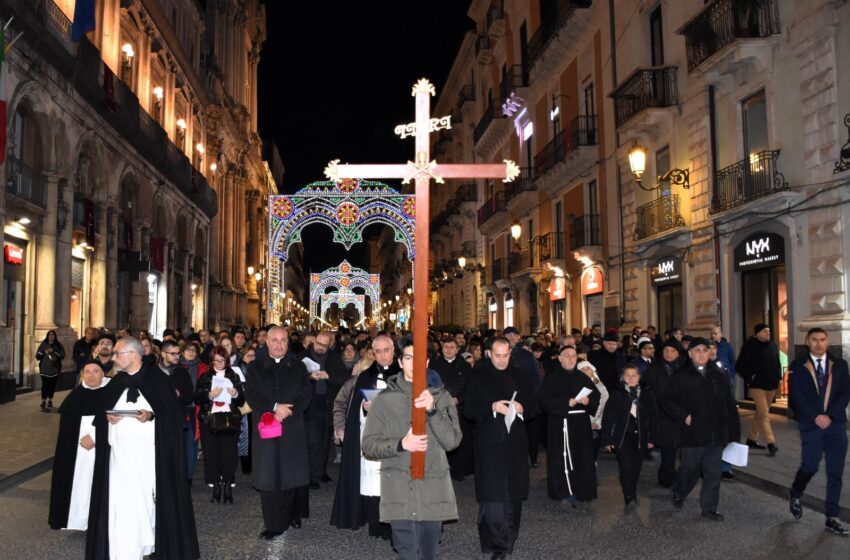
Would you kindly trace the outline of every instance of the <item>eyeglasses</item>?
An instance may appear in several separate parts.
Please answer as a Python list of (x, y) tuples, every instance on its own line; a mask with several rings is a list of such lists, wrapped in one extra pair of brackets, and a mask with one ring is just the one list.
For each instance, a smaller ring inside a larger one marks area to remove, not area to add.
[(133, 353), (134, 351), (129, 350), (127, 351), (114, 352), (115, 355), (120, 355), (129, 353)]

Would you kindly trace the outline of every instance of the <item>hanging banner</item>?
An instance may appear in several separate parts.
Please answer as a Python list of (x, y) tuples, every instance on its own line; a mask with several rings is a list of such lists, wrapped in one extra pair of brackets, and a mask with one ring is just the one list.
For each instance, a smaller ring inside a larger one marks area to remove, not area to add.
[(550, 280), (549, 293), (550, 301), (555, 301), (562, 300), (566, 298), (566, 282), (564, 277), (555, 277)]
[(86, 198), (84, 201), (84, 210), (85, 230), (86, 242), (89, 247), (95, 247), (96, 245), (95, 205), (93, 200)]
[(604, 276), (601, 270), (595, 266), (587, 269), (582, 277), (581, 292), (583, 296), (601, 293), (604, 291)]
[(23, 263), (23, 248), (14, 245), (6, 244), (4, 246), (4, 259), (6, 263), (12, 264), (19, 265)]
[(653, 266), (651, 272), (651, 281), (654, 286), (660, 286), (682, 282), (682, 263), (680, 259), (674, 256), (660, 258)]
[(734, 267), (736, 271), (755, 269), (781, 265), (785, 263), (785, 242), (783, 236), (773, 233), (758, 232), (748, 237), (738, 244), (734, 250)]
[(164, 272), (164, 238), (156, 237), (151, 236), (150, 241), (150, 257), (151, 269), (161, 273)]

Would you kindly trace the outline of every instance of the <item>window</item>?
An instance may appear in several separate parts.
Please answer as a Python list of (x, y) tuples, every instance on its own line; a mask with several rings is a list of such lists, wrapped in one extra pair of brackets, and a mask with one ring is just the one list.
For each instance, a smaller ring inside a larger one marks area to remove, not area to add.
[(555, 205), (555, 258), (563, 258), (563, 217), (562, 202), (558, 201)]
[(525, 21), (523, 21), (520, 26), (519, 30), (520, 38), (520, 58), (524, 76), (527, 84), (528, 60), (528, 40), (527, 25)]
[(767, 110), (765, 92), (762, 90), (742, 101), (742, 105), (744, 132), (744, 146), (745, 154), (752, 160), (759, 153), (768, 149)]
[(598, 193), (597, 184), (595, 180), (593, 180), (588, 183), (588, 187), (587, 191), (588, 195), (588, 213), (593, 216), (597, 215), (599, 213), (598, 198)]
[(661, 7), (660, 5), (650, 14), (650, 40), (651, 62), (651, 66), (664, 66), (663, 28)]
[[(655, 162), (656, 176), (660, 177), (666, 174), (670, 169), (670, 157), (669, 146), (665, 146), (656, 151)], [(661, 184), (660, 193), (661, 196), (669, 196), (671, 193), (671, 187), (669, 179)]]
[(584, 87), (584, 114), (588, 116), (593, 116), (596, 114), (595, 105), (595, 100), (594, 85), (592, 81)]

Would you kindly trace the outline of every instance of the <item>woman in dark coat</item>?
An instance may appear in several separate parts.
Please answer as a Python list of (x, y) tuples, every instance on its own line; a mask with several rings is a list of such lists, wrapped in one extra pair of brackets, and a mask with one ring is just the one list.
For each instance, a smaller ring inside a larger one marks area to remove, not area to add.
[[(595, 413), (599, 404), (600, 394), (591, 380), (577, 368), (578, 357), (575, 348), (565, 345), (558, 354), (558, 365), (544, 379), (539, 396), (541, 406), (548, 416), (547, 475), (548, 494), (551, 499), (568, 501), (575, 508), (577, 501), (590, 501), (597, 498), (595, 455), (591, 418)], [(579, 399), (575, 399), (584, 388), (587, 394)]]
[(634, 365), (628, 364), (623, 369), (623, 382), (615, 387), (607, 402), (603, 416), (601, 435), (601, 444), (614, 451), (617, 458), (620, 476), (619, 476), (626, 507), (637, 504), (637, 483), (639, 479), (642, 462), (647, 450), (653, 447), (655, 427), (657, 423), (657, 412), (654, 398), (650, 389), (640, 387), (640, 373)]
[(42, 383), (41, 394), (42, 398), (41, 405), (41, 409), (45, 411), (51, 411), (53, 406), (52, 401), (54, 395), (58, 377), (61, 371), (62, 360), (65, 356), (64, 346), (58, 341), (55, 330), (49, 330), (37, 350), (35, 357), (39, 364), (39, 371)]
[[(238, 409), (245, 403), (244, 389), (240, 377), (230, 368), (228, 352), (220, 345), (211, 351), (211, 368), (201, 376), (197, 383), (194, 398), (199, 407), (198, 420), (202, 447), (204, 451), (204, 461), (205, 483), (213, 485), (212, 502), (233, 502), (231, 488), (238, 459), (237, 441), (239, 436), (239, 429), (234, 433), (213, 433), (210, 428), (211, 415), (230, 413), (239, 417), (237, 425), (241, 429), (241, 414)], [(227, 391), (231, 399), (229, 405), (221, 402), (223, 391)], [(223, 378), (231, 383), (226, 389), (220, 385), (213, 388), (213, 383), (220, 384)]]
[(103, 388), (109, 381), (100, 362), (95, 360), (83, 365), (81, 372), (82, 383), (70, 392), (59, 408), (60, 421), (53, 466), (49, 519), (51, 529), (67, 529), (86, 530), (88, 523), (89, 505), (94, 467), (96, 438), (93, 423), (94, 418), (101, 408)]

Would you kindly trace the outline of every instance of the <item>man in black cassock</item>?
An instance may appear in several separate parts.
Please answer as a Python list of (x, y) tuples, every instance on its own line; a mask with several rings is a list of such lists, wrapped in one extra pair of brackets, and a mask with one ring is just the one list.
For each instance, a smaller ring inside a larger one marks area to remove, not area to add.
[[(524, 394), (521, 388), (522, 374), (512, 365), (509, 342), (500, 336), (492, 340), (489, 359), (483, 359), (470, 374), (465, 388), (464, 415), (475, 423), (474, 434), (475, 481), (476, 497), (479, 503), (478, 528), (482, 553), (492, 553), (492, 558), (504, 558), (506, 554), (512, 554), (520, 525), (522, 502), (527, 499), (529, 487), (528, 440), (522, 417), (523, 405), (531, 395)], [(515, 395), (516, 417), (508, 431), (505, 420), (510, 411), (510, 400)]]
[(597, 369), (597, 375), (603, 383), (610, 394), (616, 387), (619, 383), (622, 373), (622, 369), (625, 364), (625, 356), (619, 351), (617, 336), (612, 333), (606, 333), (602, 339), (603, 348), (589, 352), (587, 358)]
[(385, 388), (387, 380), (401, 371), (394, 356), (394, 345), (392, 339), (386, 335), (376, 336), (372, 344), (375, 360), (372, 366), (359, 374), (355, 383), (347, 410), (345, 428), (343, 435), (341, 467), (331, 515), (331, 524), (342, 529), (357, 529), (368, 522), (370, 536), (381, 537), (389, 540), (391, 533), (388, 525), (381, 526), (379, 512), (380, 496), (365, 496), (360, 494), (361, 464), (361, 407), (364, 414), (368, 414), (369, 401), (364, 402), (361, 389)]
[[(658, 410), (658, 420), (657, 427), (653, 442), (660, 451), (661, 459), (657, 475), (659, 484), (666, 489), (672, 487), (676, 480), (676, 456), (680, 441), (679, 434), (679, 425), (675, 419), (663, 410)], [(679, 345), (669, 340), (663, 344), (661, 352), (661, 359), (656, 360), (641, 377), (641, 385), (650, 389), (657, 402), (665, 391), (668, 384), (679, 368)]]
[[(599, 405), (600, 394), (589, 377), (577, 369), (577, 350), (570, 346), (564, 346), (558, 355), (558, 366), (544, 378), (539, 397), (542, 408), (546, 411), (548, 420), (547, 469), (547, 482), (548, 494), (551, 499), (568, 501), (574, 508), (578, 501), (591, 501), (597, 497), (595, 456), (591, 420)], [(589, 395), (576, 399), (579, 393), (585, 388), (591, 391)]]
[[(195, 521), (186, 471), (183, 409), (167, 376), (155, 365), (142, 365), (143, 347), (136, 338), (126, 337), (116, 343), (114, 350), (114, 366), (119, 372), (104, 389), (102, 405), (94, 421), (96, 432), (96, 457), (86, 544), (86, 560), (100, 560), (115, 556), (117, 550), (139, 556), (155, 552), (157, 560), (177, 560), (196, 559), (200, 557)], [(150, 483), (151, 475), (155, 478), (152, 500), (155, 538), (153, 546), (132, 538), (149, 530), (145, 507), (134, 492)], [(132, 469), (135, 460), (151, 455), (154, 473), (147, 472), (144, 468)], [(107, 410), (139, 410), (132, 416), (106, 415)], [(110, 443), (110, 433), (114, 429), (117, 445), (114, 449)], [(129, 519), (139, 531), (124, 531)], [(153, 445), (150, 446), (149, 431), (153, 432)], [(123, 527), (111, 527), (112, 519)], [(134, 479), (125, 478), (127, 472), (133, 473)]]
[(431, 361), (429, 366), (439, 374), (445, 388), (451, 395), (460, 417), (459, 421), (462, 433), (461, 443), (457, 448), (446, 454), (449, 462), (452, 478), (461, 481), (466, 476), (474, 473), (474, 465), (472, 437), (473, 425), (468, 419), (463, 416), (463, 395), (467, 379), (471, 369), (470, 365), (463, 359), (458, 356), (459, 349), (455, 338), (447, 338), (442, 343), (442, 355)]
[(282, 423), (282, 435), (276, 438), (264, 439), (258, 437), (253, 440), (252, 471), (253, 484), (260, 492), (265, 529), (259, 537), (269, 540), (281, 535), (301, 513), (296, 510), (297, 489), (310, 483), (306, 437), (303, 414), (309, 405), (312, 390), (306, 368), (293, 352), (288, 352), (289, 335), (284, 327), (274, 327), (267, 332), (268, 355), (250, 362), (246, 372), (246, 399), (252, 409), (254, 418), (259, 418), (265, 413), (272, 413), (277, 421)]

